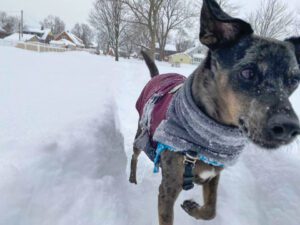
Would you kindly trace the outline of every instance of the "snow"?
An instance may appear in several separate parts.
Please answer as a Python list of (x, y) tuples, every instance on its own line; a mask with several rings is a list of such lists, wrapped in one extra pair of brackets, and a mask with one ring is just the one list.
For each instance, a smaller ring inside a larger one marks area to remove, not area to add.
[(199, 45), (198, 45), (196, 46), (195, 46), (186, 50), (184, 53), (185, 53), (192, 56), (193, 54), (197, 53), (202, 52), (203, 47)]
[[(15, 33), (11, 35), (10, 35), (5, 38), (4, 39), (4, 40), (11, 41), (19, 41), (19, 33)], [(27, 41), (33, 38), (35, 35), (27, 34), (23, 34), (23, 37), (20, 39), (23, 41)]]
[(195, 58), (204, 59), (206, 56), (203, 54), (193, 54), (192, 57)]
[(73, 43), (65, 39), (61, 39), (57, 41), (54, 41), (56, 40), (50, 41), (50, 45), (57, 46), (61, 46), (65, 47), (70, 46), (76, 47), (77, 46)]
[[(138, 115), (133, 106), (143, 87), (149, 79), (149, 72), (142, 61), (121, 59), (119, 63), (114, 62), (113, 58), (93, 55), (83, 52), (47, 53), (35, 53), (9, 47), (0, 47), (0, 93), (1, 110), (0, 145), (1, 152), (0, 165), (0, 224), (11, 225), (19, 224), (26, 225), (67, 225), (71, 224), (98, 225), (157, 225), (157, 196), (161, 175), (152, 174), (153, 165), (143, 153), (139, 158), (137, 187), (128, 183), (129, 162), (132, 152), (132, 144), (137, 126)], [(197, 221), (190, 217), (180, 208), (180, 204), (187, 199), (193, 198), (202, 204), (202, 194), (199, 187), (189, 192), (182, 192), (175, 205), (175, 225), (183, 224), (192, 225), (200, 224), (217, 225), (298, 225), (300, 220), (300, 158), (298, 141), (290, 146), (274, 152), (267, 152), (250, 145), (235, 166), (226, 170), (222, 174), (218, 196), (218, 207), (216, 219), (209, 222)], [(172, 71), (188, 75), (196, 68), (191, 65), (184, 65), (180, 68), (172, 68), (168, 63), (158, 63), (161, 73)], [(291, 99), (300, 115), (300, 90)]]
[(40, 37), (41, 40), (46, 40), (48, 36), (51, 32), (51, 29), (43, 29), (43, 30), (39, 28), (31, 27), (27, 27), (24, 31), (24, 33), (30, 33), (35, 34)]
[(46, 29), (41, 31), (43, 31), (43, 34), (41, 38), (42, 40), (46, 40), (48, 36), (51, 32), (51, 29)]
[[(177, 52), (177, 49), (175, 45), (171, 44), (166, 44), (165, 49), (165, 51), (170, 51)], [(159, 48), (159, 43), (156, 43), (156, 48)]]
[(28, 32), (35, 33), (41, 35), (43, 35), (44, 34), (46, 30), (43, 30), (39, 28), (32, 27), (28, 27), (23, 31)]
[(82, 40), (77, 37), (77, 36), (70, 32), (66, 32), (73, 42), (79, 47), (84, 47)]

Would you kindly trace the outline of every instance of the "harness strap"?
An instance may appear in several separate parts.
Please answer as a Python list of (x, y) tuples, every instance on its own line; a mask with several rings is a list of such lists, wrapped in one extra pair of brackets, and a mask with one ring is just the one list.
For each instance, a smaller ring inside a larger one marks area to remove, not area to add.
[(191, 151), (187, 151), (184, 156), (184, 162), (185, 170), (183, 176), (183, 184), (182, 186), (183, 190), (187, 191), (192, 189), (194, 186), (193, 180), (194, 178), (193, 170), (198, 159), (198, 153), (194, 151), (190, 150)]

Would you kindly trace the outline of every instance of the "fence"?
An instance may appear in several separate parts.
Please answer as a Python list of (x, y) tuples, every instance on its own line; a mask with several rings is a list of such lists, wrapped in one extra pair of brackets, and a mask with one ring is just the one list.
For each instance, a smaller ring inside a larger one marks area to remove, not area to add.
[(9, 46), (18, 48), (22, 49), (27, 50), (38, 52), (58, 52), (77, 51), (82, 51), (90, 53), (96, 53), (96, 50), (94, 49), (80, 48), (64, 48), (58, 47), (51, 45), (43, 43), (37, 42), (29, 42), (15, 41), (0, 39), (0, 46)]
[(0, 46), (9, 46), (18, 48), (22, 49), (27, 50), (38, 52), (63, 52), (70, 51), (70, 49), (57, 47), (42, 43), (36, 42), (25, 42), (8, 40), (0, 39)]
[(46, 44), (35, 42), (20, 42), (16, 44), (15, 47), (22, 49), (38, 52), (63, 52), (70, 51), (66, 48), (62, 48), (56, 47)]

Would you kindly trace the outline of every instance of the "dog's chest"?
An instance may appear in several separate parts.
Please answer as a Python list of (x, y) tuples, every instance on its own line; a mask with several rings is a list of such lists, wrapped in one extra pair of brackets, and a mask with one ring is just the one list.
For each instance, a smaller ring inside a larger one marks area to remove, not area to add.
[(214, 168), (210, 169), (212, 170), (206, 170), (199, 173), (199, 177), (203, 180), (206, 180), (214, 178), (217, 174)]
[(195, 182), (199, 184), (202, 184), (209, 180), (210, 180), (217, 176), (218, 173), (214, 167), (209, 167), (211, 168), (203, 168), (200, 170), (196, 171), (195, 176)]

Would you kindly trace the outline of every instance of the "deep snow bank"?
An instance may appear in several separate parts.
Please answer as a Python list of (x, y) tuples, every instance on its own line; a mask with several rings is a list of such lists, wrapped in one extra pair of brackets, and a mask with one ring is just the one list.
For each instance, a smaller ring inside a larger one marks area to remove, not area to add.
[[(63, 225), (75, 224), (92, 225), (157, 225), (157, 196), (161, 175), (152, 174), (153, 164), (142, 154), (138, 166), (138, 186), (130, 185), (127, 180), (133, 140), (136, 130), (138, 116), (134, 108), (135, 102), (143, 87), (149, 79), (147, 68), (142, 61), (126, 60), (116, 63), (111, 58), (80, 53), (41, 54), (1, 47), (0, 52), (0, 168), (0, 224), (11, 225), (19, 224), (26, 225), (56, 224)], [(300, 217), (300, 161), (299, 146), (296, 144), (272, 153), (260, 150), (250, 145), (236, 165), (223, 172), (220, 185), (217, 218), (210, 222), (197, 221), (185, 214), (179, 205), (186, 199), (193, 198), (202, 203), (202, 190), (198, 187), (189, 192), (182, 192), (175, 207), (175, 224), (246, 225), (299, 225)], [(186, 65), (181, 68), (171, 68), (168, 64), (159, 63), (160, 72), (169, 72), (174, 71), (188, 76), (195, 67)], [(300, 115), (300, 90), (293, 97), (293, 102)]]

